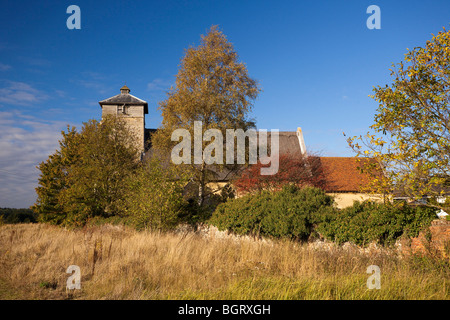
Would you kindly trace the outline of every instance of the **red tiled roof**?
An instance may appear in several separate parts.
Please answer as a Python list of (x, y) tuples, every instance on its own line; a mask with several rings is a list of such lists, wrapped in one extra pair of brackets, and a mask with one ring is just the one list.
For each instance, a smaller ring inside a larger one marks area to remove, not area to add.
[(360, 172), (358, 168), (364, 164), (359, 161), (371, 161), (367, 159), (359, 159), (355, 157), (320, 157), (321, 164), (326, 182), (326, 191), (331, 192), (360, 192), (362, 186), (366, 185), (369, 181), (368, 175)]

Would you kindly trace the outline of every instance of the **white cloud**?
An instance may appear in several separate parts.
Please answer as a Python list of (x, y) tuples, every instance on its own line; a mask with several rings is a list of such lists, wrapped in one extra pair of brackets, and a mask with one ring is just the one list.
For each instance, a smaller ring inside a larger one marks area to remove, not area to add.
[(151, 91), (168, 91), (172, 85), (172, 82), (170, 81), (158, 78), (157, 78), (148, 83), (147, 85), (147, 89)]
[(43, 101), (49, 97), (43, 92), (34, 88), (30, 85), (24, 82), (6, 81), (6, 86), (0, 89), (0, 102), (8, 104), (19, 105), (29, 105)]
[(28, 56), (24, 57), (19, 57), (20, 60), (27, 64), (31, 66), (42, 67), (50, 67), (52, 63), (50, 60), (44, 58), (36, 57), (31, 57)]
[(0, 71), (4, 71), (8, 70), (12, 68), (11, 66), (6, 64), (0, 63)]
[(76, 83), (92, 91), (99, 92), (97, 93), (104, 94), (108, 92), (108, 89), (102, 81), (92, 80), (77, 80)]
[(36, 167), (39, 163), (47, 159), (50, 154), (54, 153), (59, 146), (58, 141), (61, 137), (60, 132), (65, 129), (67, 124), (60, 121), (47, 121), (23, 114), (19, 111), (9, 112), (0, 112), (0, 207), (14, 207), (21, 208), (28, 207), (34, 203), (36, 199), (36, 195), (35, 190), (39, 173)]
[(100, 73), (88, 71), (84, 71), (79, 74), (78, 78), (72, 79), (70, 81), (91, 91), (96, 92), (102, 95), (107, 94), (110, 88), (107, 84), (108, 82), (108, 78)]

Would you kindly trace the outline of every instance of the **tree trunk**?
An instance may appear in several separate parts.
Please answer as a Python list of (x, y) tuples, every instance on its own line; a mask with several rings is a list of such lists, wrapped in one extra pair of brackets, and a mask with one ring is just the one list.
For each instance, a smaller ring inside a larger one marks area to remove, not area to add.
[(204, 202), (205, 192), (205, 182), (204, 184), (205, 178), (205, 164), (203, 161), (202, 163), (200, 175), (199, 188), (198, 200), (198, 204), (200, 207), (202, 206)]

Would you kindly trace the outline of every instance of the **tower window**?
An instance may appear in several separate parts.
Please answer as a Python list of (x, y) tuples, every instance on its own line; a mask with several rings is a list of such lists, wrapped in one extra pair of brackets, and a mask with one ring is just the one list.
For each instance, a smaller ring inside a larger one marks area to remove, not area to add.
[(128, 108), (124, 105), (122, 106), (118, 106), (117, 113), (119, 114), (123, 113), (121, 114), (126, 114), (126, 108)]

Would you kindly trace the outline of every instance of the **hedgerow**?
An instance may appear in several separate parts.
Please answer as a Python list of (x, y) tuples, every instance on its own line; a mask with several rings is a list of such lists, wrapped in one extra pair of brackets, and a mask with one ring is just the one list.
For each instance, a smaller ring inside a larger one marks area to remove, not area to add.
[(364, 202), (355, 201), (353, 206), (338, 210), (334, 205), (334, 199), (319, 188), (308, 187), (302, 188), (291, 185), (283, 187), (280, 191), (264, 191), (252, 194), (228, 201), (219, 205), (214, 212), (209, 222), (220, 230), (227, 230), (235, 234), (244, 235), (262, 236), (276, 238), (284, 238), (296, 240), (306, 240), (319, 237), (341, 244), (345, 242), (351, 242), (355, 244), (364, 246), (374, 242), (386, 246), (391, 245), (402, 236), (411, 237), (416, 237), (420, 231), (429, 226), (432, 220), (436, 218), (436, 210), (428, 207), (414, 207), (404, 204), (386, 204), (368, 201)]
[(210, 220), (211, 224), (216, 226), (220, 230), (227, 230), (236, 234), (305, 240), (313, 233), (315, 225), (322, 219), (321, 216), (334, 211), (333, 205), (334, 201), (332, 197), (327, 195), (319, 188), (306, 187), (301, 189), (293, 185), (286, 185), (278, 192), (263, 191), (256, 194), (250, 194), (221, 204), (217, 207)]
[(326, 215), (316, 230), (325, 238), (339, 243), (350, 242), (363, 246), (373, 242), (383, 245), (392, 245), (399, 238), (403, 236), (410, 237), (416, 237), (420, 231), (429, 226), (432, 220), (436, 218), (436, 209), (422, 206), (410, 206), (404, 203), (396, 205), (389, 203), (384, 204), (371, 201), (360, 202), (355, 201), (353, 206), (340, 210), (333, 215)]

